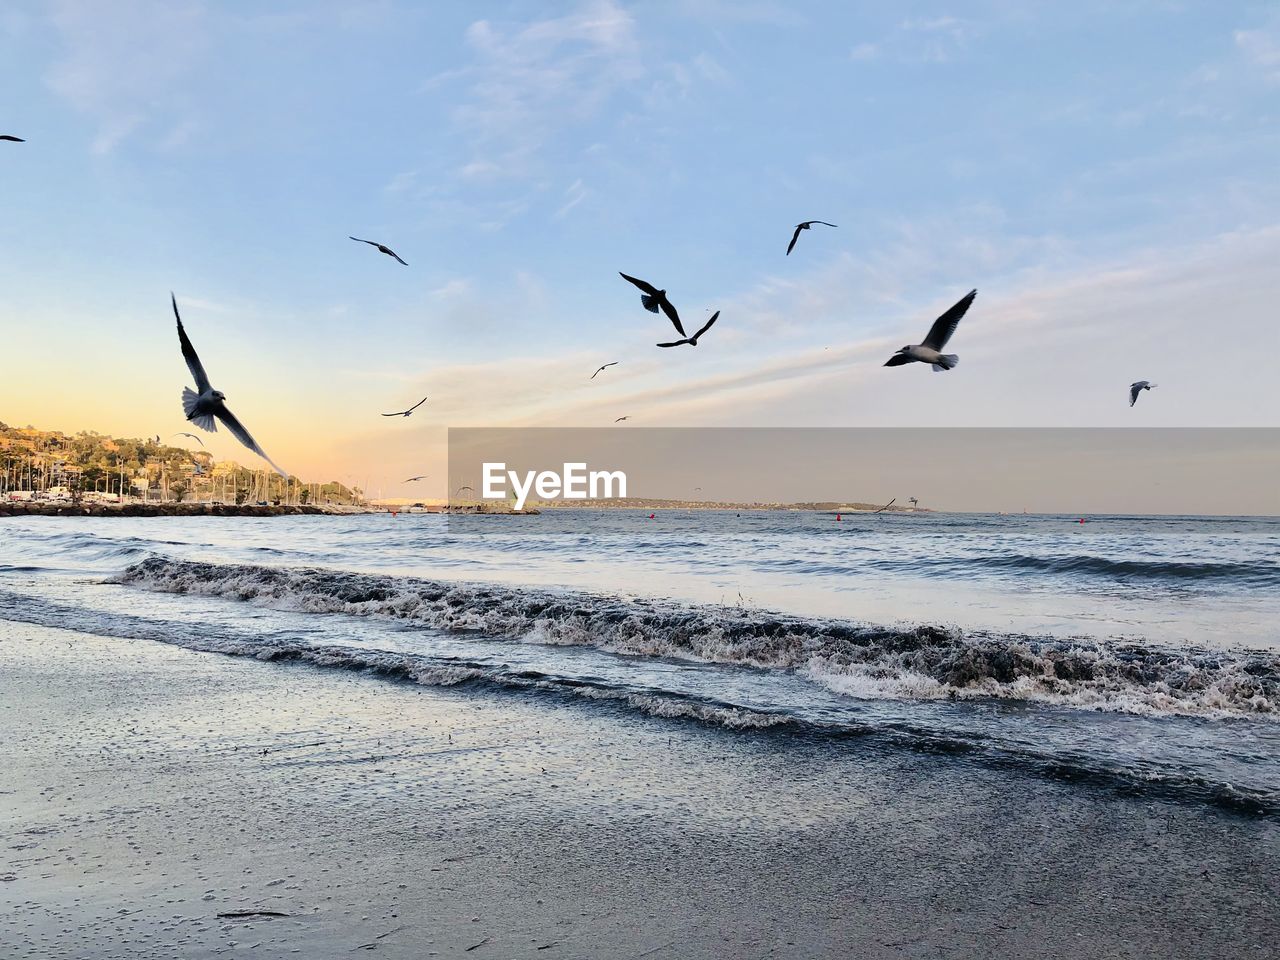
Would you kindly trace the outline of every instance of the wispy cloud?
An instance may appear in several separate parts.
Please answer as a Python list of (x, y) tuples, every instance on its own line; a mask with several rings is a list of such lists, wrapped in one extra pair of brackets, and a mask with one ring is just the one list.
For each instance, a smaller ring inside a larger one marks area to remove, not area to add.
[(51, 19), (62, 39), (65, 51), (46, 73), (46, 81), (53, 90), (96, 121), (98, 129), (91, 149), (98, 154), (108, 153), (147, 124), (164, 124), (166, 129), (160, 134), (161, 143), (172, 148), (190, 135), (194, 120), (184, 114), (180, 81), (200, 64), (209, 32), (205, 7), (199, 2), (166, 2), (162, 0), (125, 0), (107, 5), (87, 0), (61, 0), (52, 7)]
[(1271, 81), (1280, 81), (1280, 17), (1266, 27), (1235, 31), (1234, 40), (1237, 47), (1251, 63), (1260, 68)]
[(643, 74), (632, 16), (614, 0), (593, 0), (569, 15), (520, 25), (506, 25), (485, 20), (473, 22), (464, 38), (478, 60), (474, 67), (458, 75), (469, 83), (464, 100), (455, 110), (455, 119), (471, 139), (474, 157), (460, 170), (464, 176), (519, 176), (526, 173), (535, 154), (562, 129), (592, 119), (617, 92)]

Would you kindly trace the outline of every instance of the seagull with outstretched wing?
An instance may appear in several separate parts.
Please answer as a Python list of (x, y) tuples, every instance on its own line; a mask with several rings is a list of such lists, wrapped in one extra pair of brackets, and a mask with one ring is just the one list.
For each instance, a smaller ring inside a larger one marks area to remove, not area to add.
[(205, 445), (199, 436), (185, 432), (174, 433), (174, 436), (181, 436), (189, 438), (199, 443), (203, 448)]
[(966, 295), (935, 321), (922, 344), (903, 346), (883, 366), (897, 366), (912, 362), (922, 362), (931, 364), (934, 371), (939, 372), (952, 369), (958, 364), (958, 355), (940, 353), (952, 336), (958, 324), (969, 308), (976, 296), (976, 288)]
[(425, 397), (414, 405), (406, 410), (389, 413), (383, 413), (382, 416), (387, 417), (394, 417), (399, 416), (408, 417), (420, 406), (427, 401), (428, 397)]
[(211, 386), (209, 379), (185, 331), (176, 303), (176, 298), (171, 291), (171, 297), (182, 353), (197, 387), (196, 392), (184, 386), (182, 393), (182, 404), (187, 420), (203, 430), (216, 433), (216, 420), (221, 420), (231, 434), (246, 447), (264, 459), (287, 481), (289, 475), (271, 460), (246, 429), (225, 405), (225, 395)]
[(886, 510), (896, 502), (896, 496), (891, 501), (882, 507), (874, 511), (874, 513), (878, 513)]
[(816, 220), (802, 222), (796, 226), (790, 242), (787, 248), (786, 255), (790, 254), (795, 246), (799, 236), (802, 231), (811, 229), (812, 225), (817, 224), (825, 225), (833, 228), (838, 225)]
[(1130, 407), (1134, 406), (1139, 396), (1143, 391), (1151, 389), (1159, 385), (1144, 380), (1132, 383), (1129, 392), (1129, 397)]
[(428, 478), (428, 475), (420, 475), (408, 478), (404, 481), (405, 483), (418, 481), (423, 480)]
[(630, 419), (629, 415), (627, 416), (619, 417), (613, 422), (617, 423), (629, 420)]
[(348, 236), (354, 241), (364, 243), (373, 246), (380, 252), (393, 258), (403, 265), (409, 265), (399, 257), (395, 252), (385, 245), (375, 241), (362, 239)]
[(610, 367), (618, 364), (617, 360), (614, 362), (606, 363), (598, 368), (592, 375), (589, 379), (594, 379), (601, 372)]
[(687, 336), (675, 307), (669, 300), (665, 290), (660, 290), (647, 282), (620, 272), (622, 277), (642, 291), (641, 301), (646, 310), (656, 314), (660, 309), (671, 321), (681, 337)]
[(719, 316), (719, 311), (716, 311), (707, 322), (704, 326), (691, 336), (678, 340), (670, 342), (658, 343), (656, 346), (665, 348), (674, 347), (686, 344), (697, 347), (699, 338), (715, 323)]

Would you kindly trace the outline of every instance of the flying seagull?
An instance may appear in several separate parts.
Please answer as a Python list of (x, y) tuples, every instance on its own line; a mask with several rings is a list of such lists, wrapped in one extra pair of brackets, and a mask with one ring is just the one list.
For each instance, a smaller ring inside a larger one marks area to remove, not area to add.
[(620, 276), (637, 287), (642, 291), (641, 301), (646, 310), (656, 314), (661, 309), (670, 320), (681, 337), (687, 336), (676, 310), (667, 297), (665, 290), (659, 290), (649, 283), (620, 272)]
[(958, 364), (958, 356), (953, 354), (945, 355), (940, 352), (953, 334), (959, 322), (971, 305), (977, 293), (975, 288), (936, 320), (922, 344), (904, 346), (883, 365), (886, 366), (898, 366), (915, 361), (929, 363), (935, 372), (950, 370)]
[(896, 497), (894, 497), (889, 503), (878, 509), (874, 513), (882, 512), (892, 506), (895, 501), (896, 503)]
[(18, 137), (10, 135), (0, 135), (0, 140), (19, 143), (26, 142), (23, 138)]
[(629, 414), (628, 416), (624, 416), (616, 419), (614, 422), (616, 423), (624, 421), (629, 420)]
[(184, 387), (182, 393), (182, 401), (187, 420), (205, 431), (216, 432), (217, 426), (214, 418), (220, 419), (227, 428), (242, 444), (265, 460), (287, 481), (289, 475), (270, 459), (246, 429), (225, 405), (225, 395), (220, 391), (213, 389), (201, 362), (185, 332), (176, 303), (176, 297), (170, 292), (182, 352), (189, 370), (196, 383), (197, 391)]
[(809, 230), (813, 224), (820, 224), (835, 228), (837, 225), (822, 221), (812, 220), (800, 223), (795, 228), (793, 235), (786, 251), (786, 255), (790, 254), (795, 246), (801, 231)]
[(405, 483), (419, 481), (427, 478), (429, 475), (421, 475), (408, 478), (404, 481)]
[(380, 414), (385, 417), (391, 417), (400, 416), (407, 417), (411, 415), (413, 411), (427, 401), (428, 397), (425, 397), (414, 405), (406, 410), (396, 412)]
[(717, 321), (720, 311), (716, 311), (703, 327), (690, 337), (670, 342), (658, 343), (657, 346), (667, 348), (687, 344), (697, 347), (699, 338)]
[(205, 446), (201, 438), (194, 434), (183, 432), (176, 433), (172, 436), (183, 436), (194, 440), (200, 444), (203, 448)]
[(1129, 391), (1130, 406), (1133, 407), (1141, 393), (1145, 390), (1149, 390), (1159, 385), (1143, 380), (1131, 384)]
[(378, 251), (395, 259), (400, 263), (407, 266), (408, 264), (404, 261), (393, 251), (389, 247), (375, 241), (361, 239), (353, 237), (348, 237), (357, 242), (365, 243), (375, 247)]
[(619, 363), (615, 361), (615, 362), (606, 363), (598, 368), (589, 379), (594, 379), (599, 373), (612, 366)]

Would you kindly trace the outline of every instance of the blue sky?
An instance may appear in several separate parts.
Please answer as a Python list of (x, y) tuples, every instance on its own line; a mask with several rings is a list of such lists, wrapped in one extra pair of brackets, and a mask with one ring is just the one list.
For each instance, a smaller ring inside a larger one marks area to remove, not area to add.
[[(624, 414), (645, 425), (1277, 425), (1280, 393), (1271, 363), (1249, 360), (1251, 342), (1273, 343), (1280, 282), (1280, 12), (1274, 3), (773, 3), (762, 0), (528, 3), (8, 3), (0, 13), (0, 130), (29, 140), (0, 146), (1, 420), (144, 435), (182, 429), (178, 392), (186, 381), (166, 303), (172, 288), (215, 383), (277, 461), (305, 476), (374, 469), (391, 478), (438, 467), (446, 425), (603, 425)], [(974, 286), (980, 297), (950, 346), (962, 361), (951, 374), (879, 366), (898, 345), (918, 341), (935, 315)], [(693, 323), (720, 308), (721, 321), (696, 350), (657, 351), (671, 329), (641, 308), (619, 269), (660, 283)], [(804, 234), (791, 258), (782, 256), (793, 224), (816, 216), (840, 227)], [(410, 262), (407, 269), (346, 237), (380, 238)], [(1124, 393), (1135, 378), (1162, 383), (1131, 412)], [(414, 419), (390, 423), (376, 413), (432, 397)], [(251, 460), (222, 433), (214, 441), (217, 455)], [(621, 363), (588, 384), (591, 370), (612, 359)]]

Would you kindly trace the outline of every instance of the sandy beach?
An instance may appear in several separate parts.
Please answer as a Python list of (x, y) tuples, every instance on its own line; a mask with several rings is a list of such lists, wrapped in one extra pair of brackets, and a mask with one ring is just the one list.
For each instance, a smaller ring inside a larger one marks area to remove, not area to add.
[[(0, 621), (0, 738), (5, 774), (0, 794), (0, 953), (9, 958), (338, 957), (364, 951), (387, 957), (1268, 957), (1280, 932), (1280, 831), (1274, 822), (1186, 804), (1170, 804), (929, 756), (767, 733), (725, 737), (712, 727), (640, 716), (623, 707), (398, 683), (350, 672), (242, 659)], [(218, 916), (253, 910), (284, 916)]]

